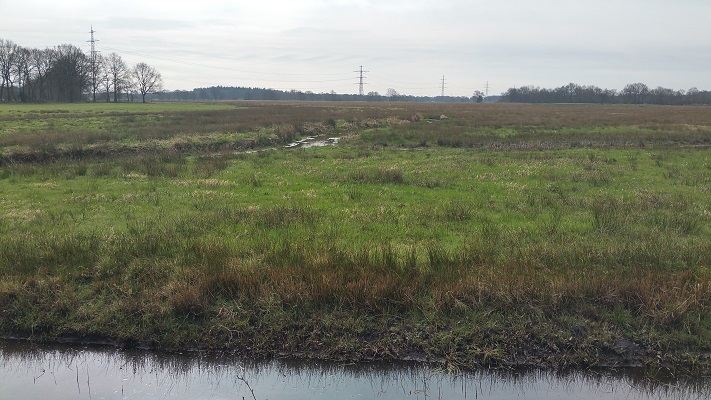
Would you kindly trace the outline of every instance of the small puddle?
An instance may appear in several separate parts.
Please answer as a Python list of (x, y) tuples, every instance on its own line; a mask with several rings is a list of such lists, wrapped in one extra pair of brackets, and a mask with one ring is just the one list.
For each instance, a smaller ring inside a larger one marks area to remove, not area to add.
[(338, 145), (339, 138), (337, 137), (326, 138), (313, 136), (311, 136), (284, 146), (284, 148), (288, 149), (299, 148), (319, 147), (324, 146), (334, 146)]
[(460, 374), (447, 373), (432, 366), (413, 363), (382, 364), (377, 363), (344, 364), (320, 362), (292, 362), (288, 361), (246, 362), (227, 356), (209, 356), (197, 354), (175, 354), (55, 345), (40, 346), (22, 342), (0, 341), (0, 399), (213, 399), (291, 400), (302, 399), (611, 399), (703, 399), (711, 397), (711, 383), (700, 379), (654, 379), (638, 370), (556, 373), (536, 370), (499, 372), (486, 370)]

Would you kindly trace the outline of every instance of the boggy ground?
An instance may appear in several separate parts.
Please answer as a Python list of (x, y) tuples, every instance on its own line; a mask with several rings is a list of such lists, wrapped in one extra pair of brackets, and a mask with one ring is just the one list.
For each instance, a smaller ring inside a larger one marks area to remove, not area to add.
[[(567, 367), (650, 365), (709, 374), (711, 362), (711, 210), (711, 162), (707, 147), (711, 141), (711, 115), (706, 107), (572, 106), (315, 103), (238, 103), (203, 104), (0, 106), (0, 333), (40, 340), (75, 340), (164, 349), (197, 349), (258, 355), (346, 359), (420, 359), (441, 362), (452, 368), (524, 365)], [(281, 146), (311, 134), (340, 138), (338, 147), (286, 150)]]

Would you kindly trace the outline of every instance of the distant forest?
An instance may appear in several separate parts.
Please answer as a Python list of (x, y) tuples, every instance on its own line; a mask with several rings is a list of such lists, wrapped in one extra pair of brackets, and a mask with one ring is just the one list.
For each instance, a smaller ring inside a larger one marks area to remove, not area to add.
[(384, 95), (374, 91), (364, 95), (329, 93), (315, 93), (310, 91), (282, 90), (263, 88), (215, 86), (190, 90), (180, 90), (166, 91), (162, 89), (162, 78), (158, 71), (144, 63), (129, 67), (115, 52), (105, 56), (97, 53), (87, 54), (79, 48), (69, 44), (43, 49), (25, 48), (0, 37), (0, 102), (63, 102), (96, 101), (108, 102), (148, 100), (170, 101), (223, 100), (345, 101), (460, 102), (565, 103), (595, 103), (683, 105), (696, 104), (711, 104), (711, 91), (694, 88), (686, 90), (677, 90), (660, 87), (652, 89), (642, 83), (627, 84), (622, 90), (604, 89), (594, 86), (583, 86), (573, 83), (552, 89), (528, 86), (510, 88), (499, 96), (485, 96), (481, 91), (475, 91), (472, 96), (415, 96), (402, 94), (390, 87)]
[(437, 97), (403, 95), (390, 88), (385, 95), (375, 92), (371, 92), (365, 95), (347, 94), (339, 94), (334, 91), (327, 93), (315, 93), (310, 91), (284, 90), (261, 88), (213, 86), (205, 88), (198, 88), (191, 90), (179, 90), (156, 93), (151, 98), (159, 100), (170, 101), (215, 100), (273, 100), (296, 101), (396, 101), (419, 102), (475, 102), (492, 101), (492, 98), (485, 98), (476, 94), (472, 97), (460, 96), (435, 96)]
[(510, 88), (499, 96), (486, 96), (476, 91), (472, 97), (460, 96), (415, 96), (400, 94), (390, 88), (385, 95), (374, 91), (362, 96), (353, 94), (323, 93), (304, 92), (293, 90), (289, 91), (261, 88), (215, 86), (204, 88), (197, 88), (190, 91), (180, 90), (155, 93), (153, 99), (169, 101), (214, 100), (278, 100), (301, 101), (396, 101), (419, 102), (492, 102), (531, 103), (587, 103), (616, 104), (649, 104), (674, 105), (711, 104), (711, 91), (691, 88), (687, 91), (659, 87), (652, 89), (642, 83), (627, 84), (622, 90), (602, 89), (596, 86), (583, 86), (573, 83), (552, 89), (531, 86), (525, 86), (518, 88)]
[(600, 88), (596, 86), (582, 86), (574, 83), (552, 89), (547, 89), (534, 86), (525, 86), (518, 88), (510, 88), (502, 94), (500, 101), (516, 103), (593, 103), (642, 104), (676, 105), (711, 104), (711, 91), (698, 89), (694, 87), (687, 91), (670, 89), (661, 87), (651, 89), (643, 83), (635, 83), (626, 85), (621, 91)]

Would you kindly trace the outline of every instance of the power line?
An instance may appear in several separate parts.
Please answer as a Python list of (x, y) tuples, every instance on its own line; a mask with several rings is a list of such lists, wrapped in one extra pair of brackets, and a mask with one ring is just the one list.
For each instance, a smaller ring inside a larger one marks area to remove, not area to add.
[[(252, 74), (276, 76), (313, 76), (313, 73), (292, 73), (272, 72), (238, 69), (231, 67), (227, 67), (211, 65), (182, 60), (154, 55), (125, 50), (104, 46), (105, 49), (111, 50), (131, 55), (136, 56), (179, 64), (199, 67), (203, 68), (220, 69), (241, 73)], [(351, 80), (349, 78), (342, 79), (338, 79), (311, 81), (296, 81), (299, 82), (330, 82)], [(212, 55), (208, 58), (234, 62), (239, 60)], [(317, 75), (328, 76), (347, 75), (341, 72), (339, 73), (320, 73)]]
[[(207, 77), (214, 77), (220, 79), (237, 79), (264, 82), (268, 84), (281, 83), (281, 87), (285, 89), (291, 88), (300, 89), (292, 86), (296, 84), (320, 84), (352, 81), (352, 78), (339, 78), (345, 73), (321, 73), (317, 74), (309, 73), (270, 72), (245, 69), (238, 69), (231, 66), (216, 65), (157, 55), (104, 46), (101, 47), (108, 51), (113, 51), (134, 56), (162, 61), (175, 64), (202, 68), (200, 75), (203, 79)], [(357, 81), (355, 84), (359, 86), (359, 95), (365, 95), (365, 85), (381, 84), (387, 82), (405, 86), (404, 89), (420, 93), (419, 95), (425, 96), (435, 87), (421, 87), (422, 82), (407, 82), (390, 79), (386, 77), (373, 77), (365, 68), (361, 64), (355, 72)], [(447, 87), (446, 77), (443, 76), (438, 85), (443, 97)], [(217, 60), (236, 61), (238, 59), (217, 56), (210, 57)], [(186, 82), (191, 82), (195, 80), (180, 79), (175, 75), (171, 80)], [(380, 83), (366, 82), (366, 78), (374, 78)], [(228, 73), (221, 73), (217, 71), (228, 71)], [(199, 82), (205, 84), (208, 82)], [(302, 89), (310, 89), (306, 87)]]

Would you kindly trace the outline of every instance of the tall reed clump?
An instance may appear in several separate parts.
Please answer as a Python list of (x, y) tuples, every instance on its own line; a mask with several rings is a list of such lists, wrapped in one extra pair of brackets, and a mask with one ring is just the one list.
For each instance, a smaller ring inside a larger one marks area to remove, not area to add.
[(380, 183), (403, 184), (405, 181), (405, 174), (399, 167), (393, 166), (388, 167), (372, 168), (365, 168), (354, 171), (349, 174), (348, 179), (353, 182), (358, 183)]

